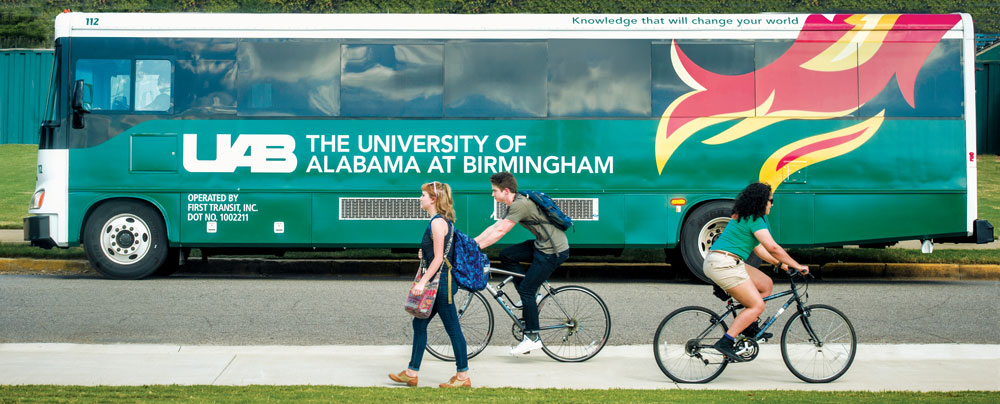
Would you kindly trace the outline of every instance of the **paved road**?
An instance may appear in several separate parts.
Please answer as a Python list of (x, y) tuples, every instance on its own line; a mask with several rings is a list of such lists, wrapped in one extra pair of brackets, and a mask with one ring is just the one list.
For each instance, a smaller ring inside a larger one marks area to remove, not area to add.
[[(178, 276), (140, 281), (112, 281), (94, 277), (4, 275), (0, 277), (0, 343), (46, 342), (240, 345), (404, 345), (410, 343), (409, 318), (400, 306), (409, 282), (401, 278), (300, 278), (278, 279)], [(830, 304), (843, 310), (853, 322), (861, 343), (929, 343), (1000, 344), (1000, 281), (943, 282), (817, 281), (809, 289), (810, 302)], [(650, 344), (656, 326), (667, 313), (681, 306), (694, 304), (717, 308), (722, 304), (711, 295), (709, 286), (666, 282), (586, 282), (580, 283), (600, 293), (610, 308), (613, 324), (609, 345), (633, 345)], [(492, 346), (513, 345), (507, 318), (495, 307), (498, 324)], [(770, 305), (767, 313), (773, 313), (778, 305)]]

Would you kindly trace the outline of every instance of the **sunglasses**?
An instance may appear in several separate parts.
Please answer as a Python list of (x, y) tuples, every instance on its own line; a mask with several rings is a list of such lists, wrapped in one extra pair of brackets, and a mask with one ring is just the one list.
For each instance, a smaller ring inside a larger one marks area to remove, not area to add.
[(767, 201), (772, 204), (774, 203), (774, 199), (772, 198), (771, 198)]

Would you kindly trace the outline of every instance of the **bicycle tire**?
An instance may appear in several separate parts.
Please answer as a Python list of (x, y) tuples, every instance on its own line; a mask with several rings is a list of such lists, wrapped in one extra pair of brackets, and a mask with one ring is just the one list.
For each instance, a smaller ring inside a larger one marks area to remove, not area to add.
[[(654, 335), (653, 354), (661, 371), (672, 380), (679, 383), (706, 383), (712, 381), (721, 374), (728, 364), (723, 354), (711, 348), (705, 349), (708, 345), (714, 344), (728, 329), (727, 325), (713, 312), (706, 308), (698, 306), (686, 306), (671, 312), (661, 321)], [(702, 337), (697, 337), (704, 333)]]
[[(554, 289), (539, 302), (539, 320), (542, 349), (550, 357), (561, 362), (582, 362), (591, 358), (601, 351), (608, 341), (611, 328), (610, 314), (605, 303), (595, 292), (580, 286), (565, 286)], [(565, 325), (561, 328), (547, 328), (547, 326)]]
[[(481, 353), (489, 343), (492, 337), (494, 329), (493, 311), (486, 298), (479, 291), (473, 292), (464, 288), (460, 288), (453, 298), (459, 317), (459, 322), (467, 345), (468, 359), (471, 359)], [(455, 361), (454, 351), (449, 337), (441, 320), (431, 322), (428, 326), (427, 344), (425, 350), (433, 356), (443, 361)], [(446, 298), (444, 295), (437, 298)]]
[[(784, 326), (781, 341), (781, 354), (787, 368), (798, 378), (809, 383), (826, 383), (840, 378), (850, 367), (856, 354), (857, 339), (854, 327), (843, 313), (832, 306), (818, 304), (808, 306), (793, 315)], [(806, 328), (811, 328), (820, 341), (819, 347)]]

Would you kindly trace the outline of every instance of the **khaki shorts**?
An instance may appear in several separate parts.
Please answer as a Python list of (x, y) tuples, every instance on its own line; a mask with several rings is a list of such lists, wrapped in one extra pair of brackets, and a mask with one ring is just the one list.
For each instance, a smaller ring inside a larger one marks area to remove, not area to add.
[(710, 252), (705, 259), (703, 266), (703, 271), (705, 275), (723, 289), (728, 290), (741, 284), (749, 279), (744, 263), (740, 260), (721, 253)]

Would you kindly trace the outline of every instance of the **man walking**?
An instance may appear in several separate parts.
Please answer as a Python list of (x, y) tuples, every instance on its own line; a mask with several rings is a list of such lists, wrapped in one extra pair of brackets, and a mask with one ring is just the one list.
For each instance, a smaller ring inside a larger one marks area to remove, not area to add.
[[(551, 224), (547, 216), (535, 203), (525, 196), (517, 193), (517, 181), (510, 172), (501, 172), (491, 176), (492, 195), (495, 200), (508, 206), (507, 215), (488, 228), (475, 238), (481, 248), (486, 248), (497, 242), (512, 229), (515, 224), (519, 223), (535, 236), (535, 240), (530, 240), (504, 248), (500, 255), (503, 269), (510, 271), (525, 274), (523, 279), (515, 278), (514, 282), (522, 303), (522, 311), (525, 323), (524, 337), (520, 343), (511, 350), (512, 355), (522, 354), (542, 347), (539, 332), (538, 310), (536, 296), (539, 287), (569, 256), (569, 244), (564, 231)], [(530, 269), (525, 270), (520, 262), (531, 262)]]

